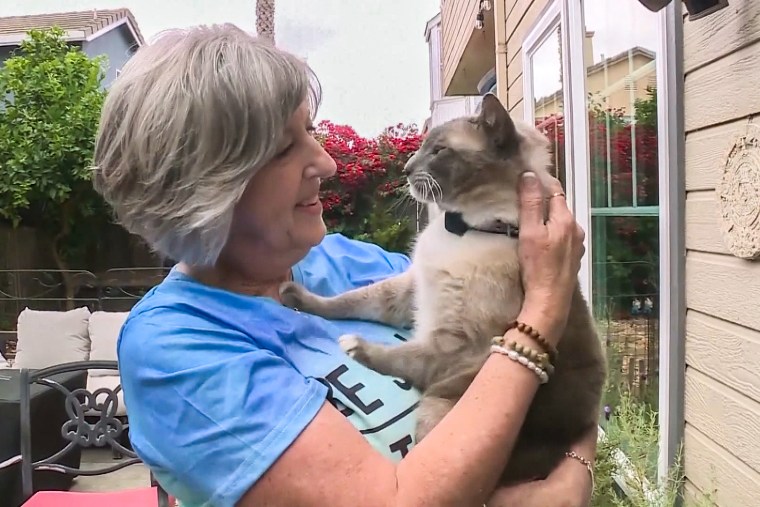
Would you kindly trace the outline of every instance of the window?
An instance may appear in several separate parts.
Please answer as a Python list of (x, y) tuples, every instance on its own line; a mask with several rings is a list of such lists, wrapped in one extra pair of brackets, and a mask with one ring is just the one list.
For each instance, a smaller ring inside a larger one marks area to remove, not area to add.
[[(588, 120), (587, 133), (589, 161), (593, 312), (605, 340), (610, 361), (610, 375), (626, 385), (637, 398), (655, 408), (658, 404), (659, 342), (659, 226), (658, 185), (659, 179), (656, 68), (656, 52), (659, 42), (658, 15), (647, 10), (636, 0), (622, 0), (613, 4), (604, 0), (583, 0), (582, 6), (585, 23), (584, 50)], [(605, 400), (614, 409), (615, 399)]]
[(552, 172), (563, 184), (567, 188), (567, 177), (565, 164), (566, 150), (564, 133), (565, 115), (565, 88), (563, 84), (563, 70), (561, 24), (561, 13), (559, 3), (554, 1), (535, 27), (528, 35), (523, 45), (524, 58), (523, 81), (523, 90), (526, 120), (535, 124), (550, 140), (552, 144), (553, 163)]
[[(677, 238), (669, 232), (683, 222), (680, 214), (664, 204), (661, 217), (660, 195), (671, 196), (667, 191), (677, 179), (667, 167), (679, 168), (680, 155), (676, 144), (678, 123), (679, 79), (674, 24), (680, 22), (680, 8), (673, 4), (664, 11), (652, 14), (637, 0), (551, 0), (523, 41), (523, 94), (525, 117), (544, 130), (554, 146), (555, 171), (564, 184), (573, 213), (586, 230), (587, 250), (579, 276), (584, 293), (592, 302), (592, 311), (605, 346), (610, 368), (610, 385), (624, 385), (635, 398), (657, 411), (661, 426), (660, 474), (671, 464), (682, 435), (683, 416), (678, 377), (683, 375), (682, 347), (677, 342), (684, 332), (679, 316), (683, 310), (683, 296), (676, 288), (684, 273)], [(617, 400), (613, 388), (603, 402), (614, 411)], [(659, 117), (667, 118), (667, 125), (659, 125)], [(664, 386), (660, 390), (660, 363)], [(668, 104), (662, 102), (665, 96), (673, 98)], [(660, 362), (660, 343), (665, 357)]]

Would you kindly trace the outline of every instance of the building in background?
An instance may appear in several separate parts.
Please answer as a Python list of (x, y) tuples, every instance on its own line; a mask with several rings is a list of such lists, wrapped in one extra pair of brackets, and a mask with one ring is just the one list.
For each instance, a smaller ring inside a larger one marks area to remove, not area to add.
[(555, 174), (564, 182), (571, 207), (587, 232), (587, 253), (580, 276), (609, 353), (611, 372), (643, 401), (658, 410), (661, 430), (660, 473), (673, 461), (679, 443), (683, 443), (686, 503), (698, 493), (711, 493), (716, 506), (751, 507), (760, 499), (760, 427), (752, 421), (760, 420), (760, 270), (760, 217), (760, 91), (756, 81), (760, 71), (760, 2), (753, 0), (706, 1), (682, 0), (441, 0), (442, 91), (449, 98), (483, 93), (482, 84), (493, 76), (496, 94), (513, 114), (537, 125), (552, 141)]
[(90, 57), (105, 55), (108, 61), (103, 84), (106, 88), (116, 78), (121, 68), (145, 41), (134, 17), (129, 9), (116, 9), (114, 10), (94, 10), (78, 12), (68, 12), (8, 17), (0, 17), (0, 64), (7, 59), (26, 37), (27, 32), (32, 29), (48, 29), (56, 26), (65, 31), (67, 41), (73, 45), (79, 46)]
[[(443, 87), (444, 75), (441, 15), (439, 12), (427, 22), (424, 34), (425, 40), (428, 45), (429, 53), (430, 95), (430, 115), (423, 123), (422, 131), (423, 135), (429, 130), (447, 121), (458, 117), (476, 114), (479, 105), (482, 99), (482, 94), (474, 94), (455, 96), (445, 96)], [(423, 208), (417, 205), (417, 225), (418, 231), (426, 223), (438, 215), (440, 211), (436, 206), (430, 205)], [(495, 85), (495, 77), (489, 82), (489, 87)]]
[(443, 86), (443, 60), (441, 14), (439, 13), (427, 22), (424, 34), (429, 51), (430, 97), (430, 116), (425, 122), (423, 129), (424, 131), (457, 117), (474, 114), (482, 97), (478, 94), (459, 96), (445, 96)]

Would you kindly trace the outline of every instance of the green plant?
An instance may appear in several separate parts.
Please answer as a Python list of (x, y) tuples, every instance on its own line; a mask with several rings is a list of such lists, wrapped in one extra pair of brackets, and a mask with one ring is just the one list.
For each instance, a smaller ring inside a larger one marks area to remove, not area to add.
[[(659, 426), (657, 412), (647, 405), (636, 401), (627, 391), (621, 390), (618, 394), (619, 401), (610, 422), (606, 426), (604, 436), (598, 446), (595, 467), (596, 486), (591, 503), (592, 507), (673, 507), (681, 494), (684, 478), (681, 463), (682, 454), (680, 450), (674, 463), (666, 477), (658, 478), (659, 434)], [(710, 495), (704, 495), (696, 501), (698, 507), (713, 505)]]
[(392, 252), (409, 253), (410, 245), (414, 235), (414, 231), (410, 224), (408, 219), (404, 217), (398, 217), (388, 211), (386, 202), (382, 201), (374, 205), (372, 210), (369, 215), (365, 220), (363, 229), (368, 232), (359, 233), (354, 236), (355, 239), (376, 244), (386, 250)]
[[(24, 224), (42, 231), (49, 241), (51, 254), (60, 270), (68, 270), (73, 260), (81, 256), (99, 237), (95, 229), (109, 221), (110, 214), (101, 198), (93, 190), (91, 182), (91, 165), (97, 128), (105, 91), (101, 88), (104, 62), (102, 58), (90, 58), (79, 49), (66, 43), (63, 29), (54, 28), (47, 30), (32, 30), (21, 44), (19, 52), (6, 60), (0, 70), (0, 174), (0, 218), (16, 226)], [(68, 300), (73, 297), (72, 283), (64, 277)]]

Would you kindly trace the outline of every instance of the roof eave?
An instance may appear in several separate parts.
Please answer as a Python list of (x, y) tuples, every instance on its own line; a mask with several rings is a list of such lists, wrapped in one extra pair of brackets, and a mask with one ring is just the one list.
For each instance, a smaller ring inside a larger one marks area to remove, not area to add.
[[(63, 38), (66, 42), (89, 42), (125, 24), (137, 46), (140, 47), (144, 45), (143, 39), (138, 35), (138, 31), (129, 17), (125, 17), (104, 27), (88, 36), (83, 30), (65, 30)], [(0, 47), (15, 46), (19, 46), (23, 40), (27, 38), (27, 31), (0, 35)]]
[[(27, 38), (27, 32), (18, 32), (16, 33), (4, 34), (0, 35), (0, 47), (17, 46), (21, 44), (21, 42)], [(68, 42), (77, 42), (84, 41), (86, 38), (84, 31), (80, 30), (67, 30), (64, 34), (63, 39)]]
[(89, 42), (100, 36), (101, 36), (110, 31), (123, 25), (126, 25), (136, 44), (140, 47), (144, 45), (144, 42), (138, 34), (136, 28), (129, 17), (126, 17), (104, 27), (85, 38), (85, 41)]

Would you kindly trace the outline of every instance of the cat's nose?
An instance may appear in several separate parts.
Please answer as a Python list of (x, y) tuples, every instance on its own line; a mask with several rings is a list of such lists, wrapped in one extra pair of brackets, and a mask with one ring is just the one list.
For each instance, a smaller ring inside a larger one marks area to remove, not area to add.
[(409, 175), (413, 172), (413, 165), (417, 156), (416, 152), (415, 154), (414, 154), (410, 157), (406, 163), (403, 168), (403, 174), (408, 176)]

